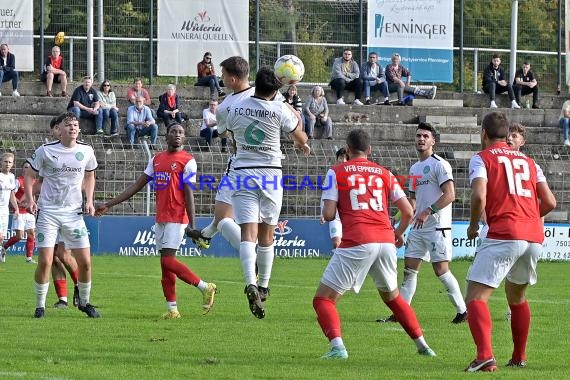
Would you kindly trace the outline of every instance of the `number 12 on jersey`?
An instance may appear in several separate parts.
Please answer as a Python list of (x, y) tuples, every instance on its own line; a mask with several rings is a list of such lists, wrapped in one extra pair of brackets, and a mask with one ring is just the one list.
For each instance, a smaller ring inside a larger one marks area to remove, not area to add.
[[(374, 176), (370, 176), (366, 178), (360, 175), (351, 174), (348, 178), (348, 180), (352, 188), (349, 193), (352, 210), (368, 210), (369, 208), (375, 211), (383, 211), (382, 195), (383, 187), (383, 181), (381, 177)], [(358, 197), (367, 194), (370, 187), (372, 190), (372, 196), (364, 197), (363, 202), (359, 202)]]
[(524, 197), (532, 197), (532, 191), (523, 187), (523, 181), (530, 181), (530, 172), (527, 160), (516, 158), (511, 161), (505, 156), (497, 156), (498, 162), (504, 166), (509, 188), (509, 193)]

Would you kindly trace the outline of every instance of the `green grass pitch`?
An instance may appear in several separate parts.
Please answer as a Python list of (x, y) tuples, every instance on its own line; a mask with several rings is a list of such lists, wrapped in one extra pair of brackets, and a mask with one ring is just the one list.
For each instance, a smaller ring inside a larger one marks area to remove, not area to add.
[[(198, 290), (179, 281), (177, 286), (180, 320), (160, 320), (165, 307), (160, 282), (160, 266), (158, 257), (136, 258), (132, 257), (98, 256), (93, 258), (92, 303), (98, 306), (103, 318), (94, 321), (73, 308), (58, 310), (51, 307), (56, 300), (54, 289), (50, 287), (45, 319), (32, 319), (34, 309), (33, 278), (34, 266), (25, 264), (22, 257), (9, 256), (6, 263), (0, 265), (0, 379), (337, 379), (463, 379), (467, 376), (518, 379), (570, 379), (570, 288), (568, 281), (570, 263), (539, 263), (539, 283), (528, 291), (532, 314), (531, 330), (528, 348), (528, 368), (514, 369), (503, 367), (510, 357), (512, 347), (509, 324), (505, 319), (506, 303), (502, 288), (496, 291), (490, 303), (493, 320), (493, 347), (500, 369), (494, 374), (466, 374), (462, 371), (475, 356), (475, 348), (467, 324), (453, 325), (449, 322), (455, 313), (440, 283), (426, 264), (422, 269), (413, 303), (428, 342), (438, 355), (435, 359), (416, 355), (414, 344), (397, 324), (381, 324), (374, 321), (390, 314), (368, 279), (359, 295), (348, 292), (338, 305), (345, 343), (350, 356), (347, 361), (325, 361), (318, 358), (328, 350), (328, 343), (318, 326), (311, 300), (327, 260), (323, 259), (296, 260), (275, 259), (270, 295), (266, 305), (267, 317), (259, 321), (250, 313), (245, 296), (240, 264), (238, 258), (182, 258), (203, 280), (215, 282), (219, 289), (214, 307), (208, 315), (201, 316), (201, 295)], [(452, 262), (452, 271), (463, 285), (469, 261)]]

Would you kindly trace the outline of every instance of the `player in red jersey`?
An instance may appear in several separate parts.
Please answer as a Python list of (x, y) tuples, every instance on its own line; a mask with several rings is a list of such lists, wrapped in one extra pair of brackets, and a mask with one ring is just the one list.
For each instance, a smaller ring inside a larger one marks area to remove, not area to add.
[(12, 246), (22, 240), (25, 232), (26, 234), (26, 242), (25, 246), (26, 250), (26, 263), (37, 263), (33, 259), (33, 255), (35, 247), (35, 216), (28, 212), (27, 208), (22, 205), (22, 201), (24, 193), (24, 182), (23, 171), (30, 169), (29, 163), (25, 161), (22, 166), (22, 175), (16, 178), (16, 180), (19, 184), (18, 188), (15, 195), (19, 208), (18, 216), (13, 218), (12, 227), (16, 234), (3, 244), (3, 248), (7, 250)]
[[(362, 130), (352, 130), (347, 137), (347, 149), (349, 161), (336, 165), (328, 172), (322, 197), (324, 203), (323, 216), (327, 221), (335, 220), (337, 209), (344, 229), (340, 246), (336, 250), (325, 270), (313, 300), (313, 306), (316, 312), (319, 325), (330, 342), (331, 350), (321, 357), (327, 359), (345, 359), (349, 356), (342, 341), (340, 318), (335, 304), (347, 290), (353, 289), (358, 294), (367, 274), (371, 276), (383, 301), (392, 311), (406, 332), (414, 341), (420, 354), (428, 356), (435, 356), (434, 351), (427, 345), (414, 311), (399, 294), (397, 283), (397, 268), (396, 247), (401, 247), (404, 242), (403, 235), (412, 218), (413, 210), (398, 182), (391, 172), (367, 159), (371, 151), (369, 134)], [(399, 226), (394, 230), (390, 222), (388, 206), (389, 201), (393, 202), (402, 214)]]
[(178, 124), (170, 124), (167, 130), (167, 151), (156, 154), (149, 162), (143, 174), (131, 185), (113, 199), (97, 207), (96, 215), (103, 215), (112, 207), (129, 199), (148, 184), (154, 188), (156, 196), (156, 222), (155, 229), (157, 250), (161, 254), (162, 282), (163, 292), (167, 302), (167, 313), (163, 314), (163, 319), (172, 319), (181, 318), (177, 308), (175, 284), (177, 277), (183, 281), (196, 287), (203, 293), (202, 313), (206, 314), (211, 310), (217, 289), (215, 284), (204, 282), (182, 262), (176, 259), (175, 255), (183, 240), (185, 232), (192, 238), (196, 239), (200, 237), (199, 231), (195, 231), (195, 210), (194, 197), (190, 182), (195, 184), (197, 166), (193, 156), (183, 150), (183, 144), (185, 137), (184, 127)]
[(514, 349), (507, 366), (526, 367), (526, 347), (530, 323), (530, 308), (525, 296), (526, 287), (537, 282), (536, 267), (544, 237), (541, 217), (556, 207), (556, 200), (544, 178), (537, 170), (535, 162), (523, 153), (509, 147), (505, 141), (509, 132), (509, 121), (504, 113), (492, 112), (485, 116), (482, 123), (481, 141), (483, 150), (471, 158), (469, 169), (472, 192), (470, 222), (467, 232), (469, 240), (478, 236), (479, 222), (484, 211), (489, 229), (486, 237), (481, 243), (467, 277), (468, 281), (466, 301), (469, 316), (468, 322), (477, 350), (477, 356), (464, 371), (470, 372), (483, 371), (495, 371), (497, 367), (491, 345), (492, 323), (487, 301), (504, 278), (506, 297), (512, 312), (511, 326)]

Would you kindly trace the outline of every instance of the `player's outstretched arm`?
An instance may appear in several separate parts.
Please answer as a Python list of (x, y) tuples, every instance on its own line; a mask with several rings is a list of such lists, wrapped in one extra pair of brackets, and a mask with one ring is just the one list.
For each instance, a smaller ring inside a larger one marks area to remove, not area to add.
[(557, 203), (556, 199), (554, 195), (551, 191), (547, 183), (548, 182), (538, 182), (537, 185), (537, 195), (540, 202), (540, 216), (543, 217), (555, 208)]
[(403, 236), (411, 221), (413, 216), (413, 209), (408, 199), (404, 196), (397, 200), (394, 204), (398, 209), (400, 214), (400, 221), (398, 226), (394, 232), (396, 240), (396, 245), (399, 249), (399, 247), (403, 246), (404, 242)]
[(147, 174), (143, 173), (139, 177), (135, 182), (125, 189), (122, 193), (118, 195), (114, 198), (108, 201), (103, 204), (99, 204), (96, 208), (95, 215), (98, 216), (104, 215), (110, 208), (123, 202), (131, 198), (135, 194), (141, 190), (151, 179)]
[(302, 151), (307, 156), (310, 154), (311, 150), (308, 144), (307, 145), (308, 138), (302, 127), (301, 128), (298, 123), (297, 127), (291, 134), (295, 142), (294, 146)]

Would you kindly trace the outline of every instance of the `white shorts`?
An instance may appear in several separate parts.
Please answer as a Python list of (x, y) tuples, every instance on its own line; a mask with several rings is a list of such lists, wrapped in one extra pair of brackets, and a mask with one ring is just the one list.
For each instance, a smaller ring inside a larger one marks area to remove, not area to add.
[(395, 245), (391, 243), (369, 243), (349, 248), (337, 248), (334, 255), (331, 258), (325, 270), (321, 279), (321, 283), (331, 288), (341, 295), (351, 289), (358, 293), (368, 273), (371, 276), (375, 284), (376, 288), (384, 292), (390, 292), (397, 289), (397, 258)]
[(184, 232), (187, 225), (186, 224), (172, 223), (155, 223), (155, 235), (157, 252), (164, 248), (169, 249), (173, 249), (177, 250), (179, 249), (184, 238)]
[(342, 238), (342, 225), (339, 219), (335, 219), (335, 220), (329, 222), (329, 231), (330, 237), (331, 239), (337, 237)]
[[(90, 247), (88, 232), (83, 218), (82, 213), (73, 212), (69, 212), (65, 214), (57, 214), (52, 211), (45, 211), (39, 210), (36, 225), (36, 244), (38, 248), (49, 247), (53, 247), (62, 239), (67, 249), (77, 249)], [(62, 235), (59, 239), (58, 233)]]
[(427, 262), (434, 262), (451, 261), (452, 257), (452, 248), (451, 229), (439, 230), (430, 230), (416, 229), (412, 228), (409, 233), (406, 240), (406, 246), (404, 256), (406, 258), (413, 258), (420, 259)]
[(2, 233), (2, 236), (4, 237), (8, 236), (7, 235), (9, 220), (9, 214), (0, 214), (0, 233)]
[(467, 275), (468, 280), (484, 284), (494, 288), (498, 288), (505, 277), (514, 284), (522, 285), (527, 284), (532, 285), (536, 283), (537, 277), (536, 266), (542, 250), (542, 245), (538, 243), (532, 243), (521, 240), (500, 240), (484, 238), (477, 252)]
[(19, 214), (18, 218), (14, 218), (12, 222), (12, 230), (26, 231), (35, 229), (36, 226), (36, 222), (35, 215), (28, 213), (21, 213), (23, 214)]
[[(278, 182), (275, 187), (273, 184), (263, 184), (262, 178), (268, 178), (272, 181), (280, 181), (282, 176), (282, 169), (262, 168), (248, 169), (236, 170), (231, 173), (232, 179), (232, 183), (235, 187), (232, 196), (232, 202), (234, 217), (237, 224), (252, 223), (258, 223), (263, 222), (269, 225), (277, 225), (281, 210), (283, 194), (283, 188)], [(254, 176), (258, 178), (245, 179), (249, 176)], [(241, 182), (238, 189), (237, 181)], [(243, 185), (247, 182), (247, 187)]]
[(224, 186), (222, 186), (222, 187), (218, 189), (216, 193), (215, 200), (217, 202), (221, 202), (227, 204), (232, 205), (232, 196), (233, 190), (228, 187)]

